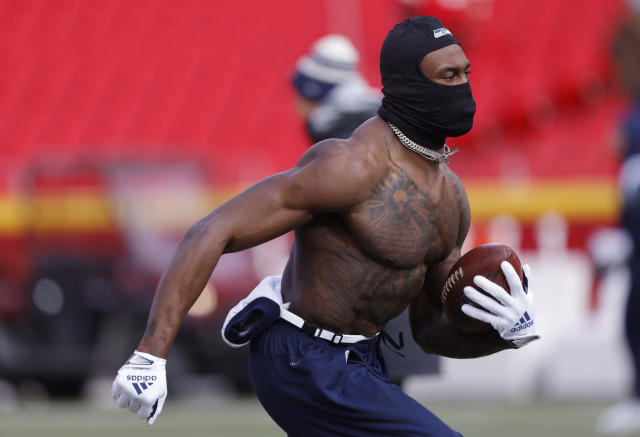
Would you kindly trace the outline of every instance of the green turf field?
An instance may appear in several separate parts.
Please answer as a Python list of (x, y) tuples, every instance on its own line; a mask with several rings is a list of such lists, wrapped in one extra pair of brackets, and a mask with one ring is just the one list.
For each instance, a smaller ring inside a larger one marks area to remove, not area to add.
[[(156, 425), (149, 427), (131, 413), (115, 408), (99, 409), (80, 402), (56, 402), (49, 404), (28, 404), (12, 412), (0, 413), (0, 437), (110, 437), (143, 436), (168, 437), (223, 436), (257, 436), (264, 437), (285, 435), (273, 423), (254, 399), (244, 399), (235, 401), (221, 401), (204, 405), (200, 404), (168, 402)], [(467, 437), (558, 437), (575, 436), (584, 437), (597, 436), (593, 430), (595, 418), (606, 405), (583, 403), (536, 403), (528, 405), (511, 405), (498, 403), (467, 402), (459, 404), (449, 403), (433, 403), (429, 407), (444, 420)]]

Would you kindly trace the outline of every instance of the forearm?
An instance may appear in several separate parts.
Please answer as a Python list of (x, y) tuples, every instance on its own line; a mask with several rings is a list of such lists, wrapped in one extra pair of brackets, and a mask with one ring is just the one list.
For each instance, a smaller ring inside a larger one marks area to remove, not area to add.
[(494, 329), (490, 328), (485, 332), (473, 334), (469, 334), (460, 332), (451, 327), (443, 318), (435, 322), (430, 324), (419, 329), (413, 333), (415, 340), (425, 352), (439, 355), (451, 358), (474, 358), (489, 355), (512, 347), (505, 341), (504, 341)]
[(140, 342), (137, 350), (166, 358), (184, 317), (206, 285), (220, 257), (224, 251), (226, 243), (224, 238), (219, 237), (225, 234), (219, 231), (217, 239), (207, 229), (207, 224), (202, 221), (197, 223), (187, 232), (178, 246), (170, 264), (162, 276), (154, 296), (144, 335)]
[(476, 334), (463, 333), (454, 329), (448, 322), (443, 314), (443, 309), (440, 303), (440, 294), (451, 267), (460, 256), (460, 251), (458, 247), (442, 262), (431, 266), (421, 293), (415, 298), (410, 307), (410, 318), (413, 337), (425, 352), (453, 358), (474, 358), (489, 355), (511, 347), (508, 343), (501, 339), (498, 333), (489, 326), (487, 332)]

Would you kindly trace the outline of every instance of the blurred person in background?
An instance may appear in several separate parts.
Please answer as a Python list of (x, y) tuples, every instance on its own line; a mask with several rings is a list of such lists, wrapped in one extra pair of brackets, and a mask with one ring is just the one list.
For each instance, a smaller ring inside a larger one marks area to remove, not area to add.
[(296, 107), (306, 124), (306, 130), (313, 144), (329, 138), (348, 138), (357, 127), (368, 119), (376, 115), (381, 99), (379, 92), (369, 86), (358, 70), (359, 53), (348, 38), (340, 35), (326, 35), (315, 42), (310, 53), (300, 58), (297, 64), (293, 82), (297, 95)]
[[(425, 351), (451, 357), (473, 358), (523, 346), (536, 339), (532, 296), (509, 263), (502, 264), (511, 292), (478, 275), (474, 284), (499, 300), (493, 300), (472, 287), (465, 289), (466, 297), (479, 306), (463, 305), (462, 310), (469, 316), (493, 325), (491, 330), (469, 335), (454, 329), (443, 315), (440, 293), (453, 263), (458, 259), (470, 225), (469, 205), (462, 183), (446, 164), (452, 154), (444, 140), (463, 135), (471, 129), (476, 108), (468, 77), (470, 63), (452, 33), (435, 17), (413, 17), (393, 27), (382, 46), (380, 60), (384, 99), (377, 116), (361, 125), (348, 140), (325, 140), (310, 148), (293, 169), (271, 176), (231, 199), (189, 229), (158, 285), (143, 338), (114, 381), (112, 393), (117, 403), (152, 424), (161, 412), (166, 396), (165, 361), (185, 314), (202, 291), (222, 255), (255, 246), (295, 229), (295, 239), (284, 275), (267, 277), (231, 311), (223, 335), (229, 344), (240, 346), (250, 343), (249, 369), (257, 396), (271, 417), (290, 435), (328, 435), (460, 436), (432, 413), (389, 382), (386, 366), (380, 352), (380, 342), (392, 341), (383, 331), (387, 322), (410, 306), (412, 334)], [(513, 330), (525, 311), (532, 316), (525, 329)]]
[[(292, 82), (296, 95), (296, 104), (299, 114), (305, 122), (307, 132), (311, 141), (309, 145), (331, 138), (349, 138), (356, 128), (368, 119), (376, 115), (382, 99), (379, 91), (369, 86), (358, 70), (359, 53), (350, 40), (342, 35), (327, 35), (314, 42), (309, 54), (304, 55), (298, 60)], [(391, 381), (401, 386), (404, 377), (417, 374), (437, 373), (439, 361), (438, 356), (424, 353), (412, 339), (403, 336), (410, 331), (408, 309), (389, 322), (385, 330), (396, 339), (402, 336), (404, 345), (401, 354), (394, 353), (385, 355)]]
[(613, 405), (598, 418), (597, 429), (601, 434), (609, 435), (618, 434), (628, 434), (640, 431), (640, 323), (640, 249), (640, 0), (631, 3), (631, 13), (621, 25), (614, 43), (613, 49), (623, 84), (631, 100), (631, 107), (621, 126), (617, 152), (622, 160), (622, 164), (619, 177), (619, 185), (622, 200), (621, 223), (622, 227), (632, 242), (632, 248), (626, 260), (630, 273), (630, 287), (625, 310), (625, 335), (631, 356), (633, 379), (630, 398)]

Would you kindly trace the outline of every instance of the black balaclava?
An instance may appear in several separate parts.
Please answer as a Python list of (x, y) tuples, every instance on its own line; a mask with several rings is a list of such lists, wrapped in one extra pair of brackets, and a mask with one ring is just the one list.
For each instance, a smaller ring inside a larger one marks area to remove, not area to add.
[(427, 78), (420, 70), (420, 63), (428, 53), (458, 42), (439, 20), (433, 17), (421, 16), (410, 18), (396, 25), (388, 34), (382, 46), (380, 57), (380, 67), (384, 98), (378, 112), (379, 116), (386, 121), (394, 124), (407, 136), (419, 144), (434, 149), (443, 147), (446, 137), (454, 137), (463, 135), (471, 129), (476, 108), (469, 82), (457, 85), (449, 86), (436, 83)]

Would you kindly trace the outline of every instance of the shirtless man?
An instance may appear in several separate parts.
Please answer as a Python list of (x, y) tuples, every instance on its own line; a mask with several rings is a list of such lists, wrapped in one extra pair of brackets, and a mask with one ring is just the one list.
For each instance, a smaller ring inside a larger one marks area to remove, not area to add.
[(503, 266), (513, 296), (484, 278), (476, 277), (476, 284), (498, 299), (490, 299), (468, 286), (467, 296), (485, 309), (465, 306), (467, 314), (491, 323), (495, 329), (481, 334), (465, 334), (454, 330), (443, 316), (439, 295), (449, 269), (458, 258), (469, 227), (470, 213), (464, 187), (445, 162), (451, 153), (444, 143), (446, 136), (459, 136), (471, 130), (475, 106), (468, 79), (469, 62), (452, 34), (434, 17), (414, 17), (396, 25), (386, 38), (380, 54), (384, 99), (378, 116), (367, 121), (347, 140), (324, 140), (308, 150), (294, 168), (265, 179), (220, 206), (187, 231), (156, 291), (145, 333), (136, 351), (120, 370), (112, 388), (119, 407), (128, 408), (150, 424), (158, 417), (166, 396), (165, 360), (184, 316), (203, 289), (222, 254), (247, 249), (295, 229), (295, 239), (284, 275), (267, 279), (259, 285), (289, 303), (281, 311), (292, 316), (275, 321), (252, 339), (249, 366), (256, 393), (266, 410), (289, 435), (322, 436), (346, 435), (359, 436), (459, 436), (430, 412), (389, 382), (379, 349), (384, 325), (410, 305), (413, 338), (426, 352), (461, 358), (477, 357), (520, 346), (536, 338), (533, 325), (514, 334), (502, 326), (514, 327), (524, 308), (533, 315), (532, 301), (510, 265)]

